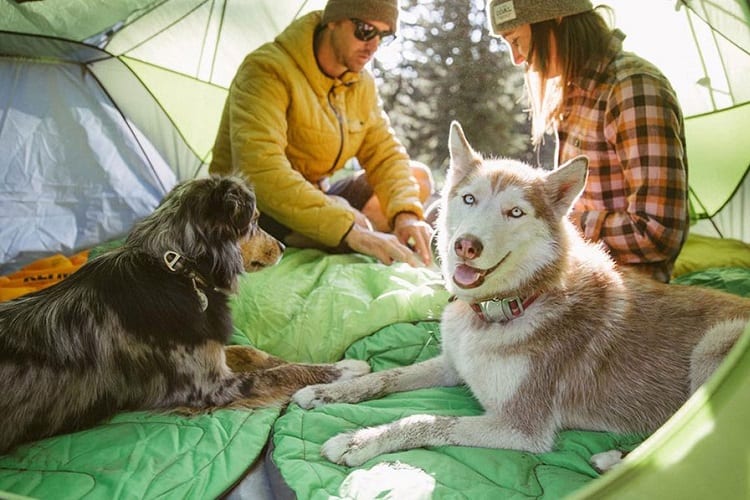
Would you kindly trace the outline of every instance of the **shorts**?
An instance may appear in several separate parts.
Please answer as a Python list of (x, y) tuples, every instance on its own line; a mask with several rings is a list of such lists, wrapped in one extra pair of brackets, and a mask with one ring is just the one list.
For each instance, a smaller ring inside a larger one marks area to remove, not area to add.
[[(362, 210), (366, 203), (374, 194), (372, 187), (367, 180), (365, 172), (360, 170), (337, 181), (331, 185), (326, 194), (339, 196), (347, 200), (352, 207), (358, 210)], [(258, 222), (261, 228), (282, 242), (293, 231), (269, 216), (261, 213)]]

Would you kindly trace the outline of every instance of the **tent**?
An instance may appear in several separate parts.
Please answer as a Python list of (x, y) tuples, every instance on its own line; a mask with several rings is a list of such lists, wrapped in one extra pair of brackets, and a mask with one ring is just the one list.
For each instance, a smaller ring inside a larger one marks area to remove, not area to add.
[(322, 0), (294, 2), (181, 0), (177, 1), (143, 0), (84, 2), (65, 0), (60, 2), (3, 0), (0, 6), (0, 149), (3, 153), (0, 168), (0, 274), (6, 274), (33, 260), (57, 253), (68, 254), (125, 234), (135, 221), (150, 213), (168, 190), (177, 182), (205, 173), (227, 90), (236, 67), (247, 52), (274, 37), (295, 15), (323, 6)]
[[(227, 87), (244, 54), (277, 34), (296, 15), (324, 5), (324, 0), (104, 0), (92, 3), (75, 0), (2, 0), (0, 7), (0, 257), (0, 274), (8, 273), (37, 258), (57, 253), (69, 254), (120, 236), (138, 219), (149, 213), (177, 181), (205, 174)], [(685, 111), (690, 172), (691, 205), (696, 222), (692, 232), (750, 242), (750, 224), (746, 221), (750, 199), (750, 143), (743, 133), (750, 120), (750, 5), (744, 0), (611, 0), (617, 23), (628, 35), (625, 46), (642, 54), (661, 67), (674, 84)], [(713, 480), (738, 484), (733, 470), (750, 460), (746, 432), (740, 436), (750, 403), (747, 388), (749, 360), (748, 334), (712, 385), (695, 397), (675, 419), (634, 454), (632, 463), (619, 473), (594, 482), (580, 494), (584, 497), (646, 497), (678, 491), (690, 493), (703, 478), (695, 472), (704, 464), (712, 465)], [(727, 446), (740, 465), (722, 467)]]
[[(175, 182), (205, 173), (228, 84), (244, 55), (279, 32), (294, 16), (325, 5), (323, 0), (272, 2), (265, 0), (109, 0), (100, 2), (3, 0), (0, 7), (0, 148), (4, 153), (0, 165), (0, 274), (6, 274), (33, 260), (56, 253), (68, 254), (125, 233), (134, 221), (148, 213)], [(748, 175), (749, 141), (742, 141), (744, 124), (750, 122), (750, 89), (744, 80), (750, 72), (750, 41), (748, 5), (745, 0), (659, 2), (612, 0), (617, 24), (627, 33), (626, 48), (638, 51), (661, 67), (674, 83), (686, 113), (690, 170), (691, 204), (698, 232), (750, 241), (750, 230), (743, 220), (750, 194)]]

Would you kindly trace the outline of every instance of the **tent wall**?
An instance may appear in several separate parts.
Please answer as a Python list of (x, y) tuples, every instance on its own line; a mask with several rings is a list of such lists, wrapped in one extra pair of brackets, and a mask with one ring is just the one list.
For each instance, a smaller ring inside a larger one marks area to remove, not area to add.
[(750, 214), (750, 173), (746, 173), (745, 177), (735, 193), (724, 207), (715, 215), (709, 219), (701, 219), (690, 228), (691, 233), (714, 237), (734, 238), (745, 242), (750, 243), (750, 225), (747, 220), (748, 214)]
[(135, 221), (151, 212), (176, 180), (175, 174), (150, 143), (128, 123), (93, 74), (77, 63), (0, 57), (0, 94), (3, 104), (0, 113), (0, 149), (3, 153), (0, 188), (0, 273), (7, 273), (34, 259), (54, 253), (69, 254), (126, 233)]
[(750, 121), (750, 102), (711, 113), (689, 117), (685, 120), (691, 207), (694, 216), (699, 221), (691, 228), (693, 232), (709, 236), (732, 238), (750, 242), (750, 228), (746, 220), (750, 203), (750, 143), (747, 139), (746, 129)]
[(7, 274), (36, 259), (58, 253), (67, 255), (126, 234), (135, 222), (150, 213), (176, 182), (198, 175), (206, 165), (191, 148), (173, 121), (133, 69), (121, 60), (96, 47), (61, 39), (0, 31), (0, 149), (3, 153), (0, 166), (0, 274)]
[[(0, 59), (7, 61), (34, 61), (51, 65), (55, 62), (79, 64), (66, 78), (91, 78), (97, 101), (110, 112), (110, 119), (118, 122), (130, 146), (102, 146), (116, 152), (127, 151), (142, 159), (132, 167), (136, 173), (144, 166), (152, 171), (146, 193), (134, 194), (138, 182), (120, 189), (120, 205), (140, 207), (132, 212), (124, 211), (120, 227), (128, 227), (142, 208), (177, 181), (206, 173), (206, 168), (229, 81), (246, 53), (272, 38), (296, 15), (324, 6), (326, 0), (303, 0), (288, 2), (221, 0), (104, 0), (93, 2), (70, 0), (19, 3), (12, 0), (0, 3)], [(747, 170), (750, 160), (750, 141), (744, 140), (743, 132), (750, 120), (750, 94), (747, 77), (750, 72), (750, 8), (746, 0), (680, 0), (610, 0), (605, 3), (614, 7), (614, 23), (626, 33), (625, 48), (640, 53), (663, 69), (673, 83), (687, 117), (689, 167), (694, 206), (700, 217), (712, 216), (722, 235), (750, 241), (745, 221), (748, 195)], [(10, 271), (22, 260), (29, 261), (34, 255), (77, 250), (96, 237), (107, 238), (113, 231), (89, 229), (96, 226), (113, 228), (116, 210), (94, 222), (86, 222), (78, 235), (68, 234), (67, 225), (59, 243), (51, 244), (51, 236), (25, 236), (2, 234), (17, 241), (0, 240), (0, 273)], [(6, 123), (15, 103), (4, 92), (0, 133), (2, 145), (19, 143), (26, 133)], [(96, 163), (110, 160), (97, 151), (93, 134), (87, 144), (99, 170), (114, 172), (114, 168)], [(65, 149), (83, 145), (61, 135), (67, 128), (58, 122), (56, 136), (48, 135), (47, 145), (56, 137)], [(62, 157), (46, 158), (46, 169), (82, 171), (81, 167), (64, 165)], [(700, 234), (719, 235), (713, 225), (702, 220), (693, 229)], [(93, 216), (93, 207), (100, 201), (80, 198), (81, 211)], [(34, 205), (13, 208), (20, 219), (41, 208)], [(13, 85), (3, 66), (0, 76), (4, 90)], [(11, 177), (11, 173), (0, 158), (0, 177)], [(40, 101), (51, 107), (54, 94), (46, 94)], [(122, 156), (112, 164), (129, 165), (130, 157)], [(35, 200), (40, 194), (32, 189), (23, 198)], [(34, 239), (50, 241), (26, 247)], [(29, 150), (31, 159), (43, 153)], [(4, 211), (0, 217), (14, 218)], [(102, 190), (117, 190), (111, 185)]]

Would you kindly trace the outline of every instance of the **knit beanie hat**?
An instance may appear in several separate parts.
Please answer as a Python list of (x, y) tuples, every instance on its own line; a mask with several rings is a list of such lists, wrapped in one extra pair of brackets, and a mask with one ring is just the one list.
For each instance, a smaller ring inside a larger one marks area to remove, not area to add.
[(593, 6), (590, 0), (489, 0), (487, 8), (487, 14), (492, 34), (498, 36), (502, 33), (524, 24), (531, 24), (580, 13), (592, 10)]
[(328, 0), (322, 15), (322, 24), (325, 24), (343, 19), (354, 18), (365, 21), (378, 21), (387, 24), (392, 31), (396, 32), (399, 9), (398, 0)]

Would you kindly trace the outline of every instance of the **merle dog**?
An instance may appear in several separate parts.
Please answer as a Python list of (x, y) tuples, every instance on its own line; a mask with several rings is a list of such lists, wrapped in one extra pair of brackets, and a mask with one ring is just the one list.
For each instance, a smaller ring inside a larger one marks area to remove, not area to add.
[(250, 347), (225, 347), (233, 329), (228, 299), (243, 271), (256, 271), (279, 261), (284, 246), (258, 227), (254, 193), (238, 178), (205, 177), (178, 184), (150, 216), (136, 224), (122, 246), (91, 260), (73, 275), (49, 288), (0, 305), (0, 454), (20, 443), (91, 426), (122, 410), (159, 410), (180, 408), (191, 413), (224, 406), (256, 407), (286, 403), (291, 394), (307, 384), (331, 382), (370, 371), (366, 362), (354, 361), (315, 365), (288, 363)]

